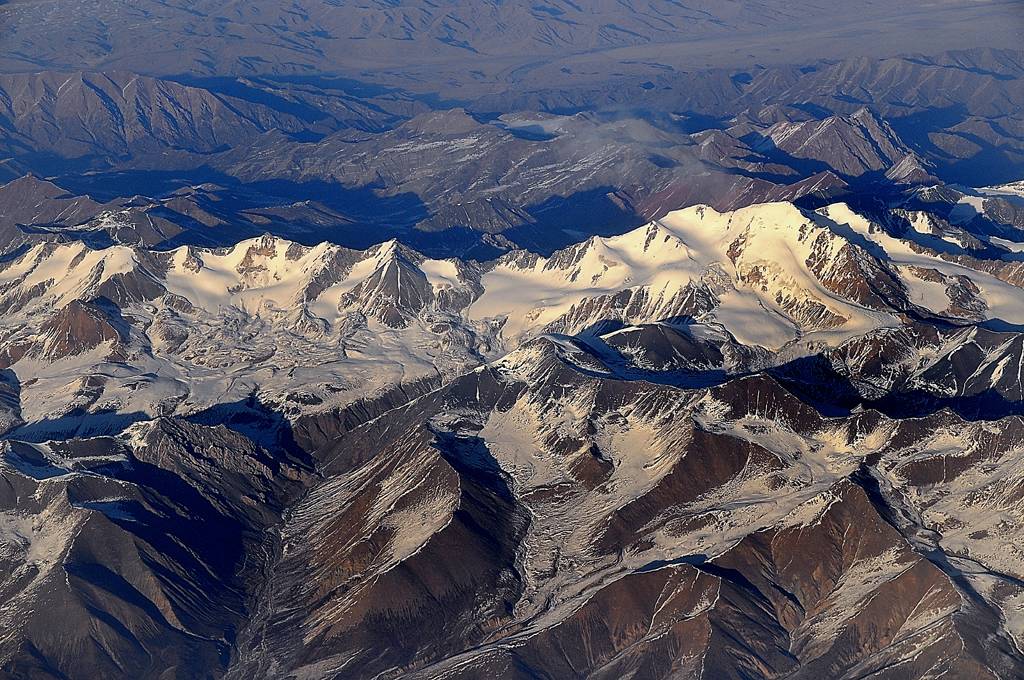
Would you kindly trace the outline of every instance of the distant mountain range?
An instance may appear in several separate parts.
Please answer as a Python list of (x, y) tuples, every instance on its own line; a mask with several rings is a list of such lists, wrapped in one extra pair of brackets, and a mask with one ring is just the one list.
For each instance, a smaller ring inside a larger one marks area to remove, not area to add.
[[(360, 98), (341, 85), (322, 88), (256, 79), (194, 85), (127, 73), (45, 72), (0, 76), (6, 119), (0, 139), (9, 159), (0, 168), (10, 180), (35, 172), (71, 193), (99, 203), (126, 203), (139, 194), (159, 203), (205, 184), (222, 186), (233, 198), (213, 211), (223, 229), (203, 243), (230, 243), (237, 234), (254, 235), (267, 230), (311, 244), (322, 238), (359, 249), (392, 236), (433, 254), (493, 256), (495, 250), (519, 246), (547, 252), (577, 240), (581, 228), (600, 234), (622, 232), (671, 209), (702, 202), (726, 210), (765, 201), (806, 199), (810, 204), (868, 194), (898, 195), (909, 187), (947, 182), (994, 184), (1018, 179), (1024, 169), (1024, 130), (1020, 118), (1022, 52), (987, 50), (930, 58), (854, 59), (805, 67), (767, 67), (742, 80), (722, 71), (667, 77), (646, 90), (617, 91), (631, 106), (596, 93), (569, 100), (493, 97), (435, 110), (412, 95), (391, 92)], [(254, 230), (250, 214), (273, 206), (280, 211), (309, 200), (318, 204), (292, 228), (265, 216)], [(60, 211), (41, 207), (40, 216)], [(8, 216), (16, 212), (1, 198)]]
[(234, 2), (85, 1), (72, 13), (54, 0), (15, 0), (5, 3), (0, 14), (8, 47), (0, 64), (3, 72), (80, 69), (139, 72), (151, 75), (249, 76), (270, 74), (310, 78), (364, 74), (375, 87), (397, 86), (444, 96), (545, 81), (563, 88), (570, 82), (604, 83), (618, 75), (637, 80), (667, 71), (789, 63), (812, 55), (842, 58), (859, 55), (889, 56), (898, 53), (934, 54), (937, 45), (950, 49), (1017, 46), (1020, 23), (1010, 2), (933, 2), (910, 0), (897, 4), (861, 0), (827, 4), (805, 0), (719, 3), (706, 0), (592, 0), (584, 4), (565, 0), (536, 0), (529, 3), (487, 0), (471, 4), (457, 0), (390, 1), (314, 0)]

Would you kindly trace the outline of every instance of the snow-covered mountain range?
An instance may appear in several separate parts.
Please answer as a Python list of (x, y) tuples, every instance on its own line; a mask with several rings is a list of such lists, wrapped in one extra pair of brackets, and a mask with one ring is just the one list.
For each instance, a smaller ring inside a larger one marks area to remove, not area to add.
[(0, 406), (4, 433), (0, 458), (1, 660), (20, 675), (61, 674), (83, 659), (109, 677), (132, 677), (165, 667), (229, 677), (861, 677), (1011, 677), (1024, 671), (1024, 578), (1019, 555), (1024, 332), (1024, 234), (989, 217), (991, 196), (1017, 206), (1021, 188), (1008, 185), (974, 192), (927, 188), (908, 206), (865, 210), (838, 203), (812, 210), (775, 202), (722, 213), (703, 205), (680, 210), (619, 236), (592, 238), (545, 256), (514, 250), (493, 261), (430, 259), (393, 240), (361, 251), (324, 243), (306, 246), (268, 235), (218, 249), (184, 246), (171, 250), (50, 239), (27, 244), (0, 264)]
[(288, 413), (337, 408), (400, 384), (450, 379), (546, 333), (619, 338), (635, 324), (704, 325), (769, 364), (901, 329), (913, 321), (998, 330), (1024, 325), (1024, 304), (1018, 288), (1024, 276), (1017, 242), (972, 231), (920, 211), (893, 210), (873, 219), (839, 203), (810, 212), (779, 202), (721, 214), (705, 205), (684, 209), (621, 236), (592, 238), (546, 257), (515, 251), (489, 263), (429, 259), (393, 241), (360, 252), (324, 243), (311, 248), (266, 235), (223, 249), (180, 248), (164, 252), (118, 245), (96, 250), (80, 242), (39, 243), (5, 262), (0, 270), (0, 304), (5, 314), (1, 360), (22, 385), (21, 417), (30, 424), (57, 423), (52, 433), (103, 432), (103, 414), (184, 415), (253, 396)]

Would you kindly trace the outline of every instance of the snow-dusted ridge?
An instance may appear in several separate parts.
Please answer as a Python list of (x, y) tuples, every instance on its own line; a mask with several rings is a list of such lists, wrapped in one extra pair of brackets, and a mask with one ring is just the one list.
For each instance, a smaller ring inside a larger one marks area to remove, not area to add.
[(24, 417), (29, 421), (58, 419), (70, 412), (186, 413), (256, 395), (293, 413), (336, 407), (403, 383), (442, 380), (493, 359), (545, 332), (576, 334), (612, 323), (695, 322), (715, 327), (738, 343), (788, 357), (902, 325), (909, 315), (942, 317), (960, 323), (1024, 324), (1024, 296), (1019, 295), (1020, 265), (1007, 249), (1005, 259), (976, 259), (960, 247), (973, 236), (927, 215), (907, 214), (912, 229), (898, 234), (838, 203), (810, 213), (785, 202), (720, 213), (705, 205), (679, 210), (621, 236), (592, 238), (546, 257), (516, 251), (488, 264), (426, 258), (393, 240), (360, 252), (324, 243), (310, 247), (267, 235), (221, 249), (183, 247), (165, 253), (119, 245), (95, 251), (80, 243), (38, 244), (0, 269), (0, 307), (4, 312), (2, 357), (23, 386)]

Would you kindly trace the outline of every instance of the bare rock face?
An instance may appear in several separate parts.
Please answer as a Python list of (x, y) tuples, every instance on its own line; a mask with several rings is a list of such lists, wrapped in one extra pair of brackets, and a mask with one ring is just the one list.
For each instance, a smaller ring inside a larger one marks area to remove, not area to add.
[(96, 155), (116, 156), (162, 149), (187, 148), (209, 152), (225, 144), (236, 142), (274, 127), (294, 130), (302, 126), (293, 117), (233, 98), (223, 98), (205, 90), (132, 73), (48, 72), (32, 74), (5, 74), (0, 80), (10, 122), (3, 141), (15, 144), (29, 139), (38, 151), (47, 151), (73, 158)]
[(24, 422), (20, 416), (21, 412), (20, 395), (21, 387), (16, 375), (11, 371), (4, 369), (0, 369), (0, 435), (4, 434)]
[(15, 676), (78, 675), (84, 667), (106, 677), (158, 676), (173, 668), (180, 676), (222, 674), (230, 662), (232, 643), (254, 605), (261, 572), (275, 548), (270, 528), (308, 474), (300, 467), (269, 455), (244, 438), (223, 428), (202, 427), (179, 421), (159, 421), (132, 431), (129, 437), (89, 439), (39, 445), (10, 441), (3, 444), (2, 545), (5, 632), (0, 644), (5, 670)]
[(77, 355), (107, 343), (113, 344), (128, 340), (124, 320), (111, 316), (117, 313), (111, 304), (89, 303), (74, 300), (41, 326), (43, 337), (41, 352), (43, 358), (54, 360)]
[(102, 209), (102, 205), (85, 196), (71, 196), (59, 186), (31, 174), (28, 174), (0, 186), (0, 203), (3, 207), (3, 215), (0, 219), (0, 242), (5, 250), (19, 245), (25, 237), (18, 228), (18, 224), (51, 223), (60, 219), (65, 219), (70, 223), (81, 223), (93, 217)]
[(778, 123), (767, 130), (755, 147), (770, 154), (775, 150), (795, 158), (811, 161), (823, 158), (833, 171), (842, 176), (854, 177), (873, 172), (889, 172), (891, 178), (922, 180), (929, 176), (923, 164), (903, 142), (887, 123), (869, 109), (863, 108), (848, 116), (832, 116), (820, 121), (810, 121), (794, 123)]
[(433, 291), (423, 272), (419, 270), (413, 258), (417, 258), (416, 254), (404, 253), (395, 241), (380, 247), (377, 257), (376, 268), (369, 277), (358, 284), (343, 299), (342, 304), (376, 319), (386, 326), (392, 328), (405, 328), (413, 318), (433, 301)]

